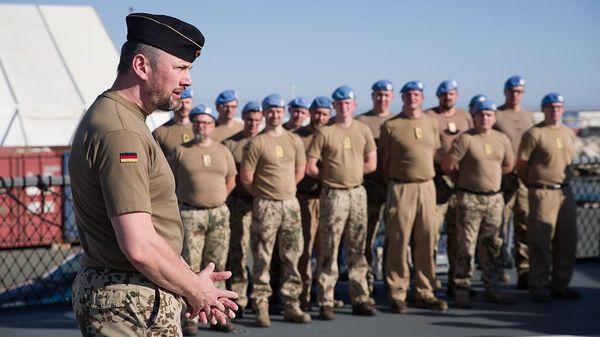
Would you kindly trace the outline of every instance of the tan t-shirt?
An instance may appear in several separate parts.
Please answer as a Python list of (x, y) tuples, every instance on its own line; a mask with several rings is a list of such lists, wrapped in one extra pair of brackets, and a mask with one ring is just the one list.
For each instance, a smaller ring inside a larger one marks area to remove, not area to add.
[(420, 118), (413, 119), (400, 114), (383, 124), (379, 144), (381, 150), (387, 152), (390, 156), (388, 167), (390, 178), (396, 180), (404, 182), (416, 182), (430, 180), (435, 176), (433, 161), (434, 151), (440, 148), (440, 138), (438, 130), (438, 123), (434, 118), (424, 114)]
[[(243, 150), (246, 145), (250, 139), (244, 135), (243, 131), (241, 131), (226, 139), (222, 142), (231, 152), (236, 165), (237, 171), (239, 172), (242, 160), (243, 154)], [(231, 193), (233, 195), (247, 198), (251, 198), (251, 196), (241, 183), (239, 173), (236, 177), (236, 185), (234, 189)]]
[[(395, 116), (391, 113), (385, 116), (379, 116), (374, 113), (372, 109), (356, 117), (356, 120), (360, 121), (367, 125), (371, 131), (375, 140), (376, 146), (379, 140), (381, 127), (383, 123), (393, 117)], [(364, 180), (374, 180), (384, 184), (383, 177), (383, 173), (381, 167), (381, 165), (377, 165), (376, 171), (368, 174), (364, 176)]]
[(571, 163), (574, 155), (574, 145), (575, 135), (572, 130), (562, 125), (557, 128), (550, 127), (541, 122), (536, 125), (524, 134), (518, 154), (518, 159), (529, 162), (528, 171), (527, 184), (563, 184), (567, 178), (566, 171)]
[(72, 187), (76, 221), (84, 254), (81, 264), (88, 267), (106, 267), (127, 271), (136, 271), (119, 248), (110, 218), (119, 215), (134, 212), (145, 212), (151, 214), (152, 223), (158, 235), (162, 237), (175, 252), (181, 253), (183, 240), (183, 228), (179, 213), (175, 191), (175, 181), (166, 159), (145, 123), (145, 113), (139, 108), (114, 92), (106, 91), (96, 99), (84, 116), (77, 129), (73, 140), (69, 162), (69, 168)]
[(217, 126), (213, 131), (211, 135), (212, 139), (218, 142), (222, 142), (224, 140), (229, 138), (239, 132), (243, 130), (244, 124), (238, 121), (234, 121), (232, 126), (228, 127), (224, 125)]
[[(309, 176), (305, 175), (303, 179), (297, 184), (297, 188), (298, 192), (305, 193), (316, 193), (319, 189), (320, 185), (320, 181)], [(293, 132), (298, 135), (302, 141), (305, 150), (307, 150), (314, 136), (315, 131), (314, 131), (312, 126), (308, 125), (300, 128)]]
[(345, 129), (336, 123), (331, 125), (321, 127), (316, 133), (307, 151), (307, 155), (321, 160), (321, 180), (324, 185), (334, 188), (339, 188), (354, 187), (363, 183), (363, 167), (365, 155), (376, 150), (375, 142), (369, 127), (360, 121), (354, 120), (350, 126)]
[(189, 142), (194, 138), (193, 126), (192, 123), (184, 124), (176, 124), (173, 119), (172, 119), (167, 122), (153, 131), (152, 135), (157, 141), (166, 157), (169, 157), (172, 153), (176, 146)]
[(226, 184), (226, 178), (235, 176), (237, 173), (234, 160), (232, 155), (228, 148), (221, 144), (214, 141), (207, 147), (200, 146), (194, 142), (190, 142), (176, 147), (170, 160), (171, 165), (177, 185), (176, 192), (179, 201), (199, 207), (215, 207), (223, 205), (227, 197)]
[(490, 134), (481, 134), (472, 129), (458, 136), (449, 153), (450, 157), (459, 162), (459, 167), (457, 183), (457, 187), (476, 192), (482, 192), (486, 193), (499, 191), (502, 177), (502, 167), (503, 163), (514, 163), (514, 156), (510, 141), (506, 135), (496, 130), (491, 130)]
[(455, 113), (451, 116), (447, 116), (439, 113), (439, 107), (436, 107), (424, 112), (426, 114), (434, 118), (438, 123), (440, 133), (442, 149), (444, 153), (448, 153), (448, 152), (452, 146), (453, 141), (461, 134), (474, 126), (471, 114), (459, 108), (455, 108)]
[(306, 162), (306, 157), (302, 142), (298, 136), (284, 129), (282, 135), (275, 137), (271, 136), (264, 132), (251, 139), (245, 148), (241, 168), (243, 170), (251, 170), (255, 172), (253, 185), (256, 192), (257, 197), (274, 200), (288, 200), (295, 197), (296, 189), (295, 172), (297, 167), (305, 166)]
[(494, 128), (506, 134), (511, 142), (513, 150), (513, 153), (517, 154), (522, 135), (534, 125), (533, 114), (525, 109), (521, 109), (519, 112), (509, 109), (503, 105), (498, 108), (496, 115), (496, 121)]

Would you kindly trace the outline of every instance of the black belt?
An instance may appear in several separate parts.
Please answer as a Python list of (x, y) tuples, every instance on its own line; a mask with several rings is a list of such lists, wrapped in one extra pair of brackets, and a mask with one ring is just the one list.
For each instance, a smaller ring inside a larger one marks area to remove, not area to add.
[(186, 207), (193, 210), (207, 210), (217, 208), (221, 206), (207, 207), (201, 207), (187, 203), (183, 202), (179, 202), (179, 205)]
[(498, 191), (487, 192), (473, 191), (468, 189), (457, 187), (456, 188), (457, 190), (473, 194), (479, 195), (483, 195), (488, 196), (495, 195), (501, 192), (500, 190)]
[(564, 184), (528, 184), (527, 187), (535, 189), (554, 190), (558, 190), (570, 186), (566, 183)]
[(296, 194), (303, 195), (310, 197), (319, 197), (320, 195), (320, 189), (318, 189), (314, 191), (302, 191), (298, 190)]

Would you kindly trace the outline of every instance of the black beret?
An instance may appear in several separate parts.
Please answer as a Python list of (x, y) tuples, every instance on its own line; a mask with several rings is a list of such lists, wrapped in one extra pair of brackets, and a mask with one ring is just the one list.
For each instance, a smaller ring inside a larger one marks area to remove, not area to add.
[(127, 37), (128, 41), (144, 43), (162, 50), (177, 57), (189, 62), (193, 62), (200, 54), (205, 41), (203, 34), (194, 26), (173, 17), (162, 15), (158, 15), (143, 13), (133, 13), (126, 16), (126, 21), (128, 30)]

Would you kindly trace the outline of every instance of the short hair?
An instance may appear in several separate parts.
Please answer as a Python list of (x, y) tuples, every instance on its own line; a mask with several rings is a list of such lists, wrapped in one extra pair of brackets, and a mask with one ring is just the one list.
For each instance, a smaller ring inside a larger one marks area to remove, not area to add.
[(121, 49), (120, 60), (117, 69), (117, 74), (123, 74), (127, 73), (130, 69), (132, 61), (135, 55), (140, 54), (144, 55), (148, 60), (151, 68), (155, 69), (158, 63), (158, 60), (160, 53), (159, 49), (149, 45), (142, 43), (138, 42), (126, 41), (123, 45)]

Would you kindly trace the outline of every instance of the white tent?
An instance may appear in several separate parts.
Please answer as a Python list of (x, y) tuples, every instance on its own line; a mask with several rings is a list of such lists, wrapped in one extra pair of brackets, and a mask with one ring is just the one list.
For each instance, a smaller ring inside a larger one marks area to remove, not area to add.
[(101, 92), (110, 87), (115, 77), (118, 60), (118, 52), (94, 9), (87, 6), (60, 6), (0, 4), (0, 146), (54, 146), (69, 145), (75, 129), (83, 113)]

